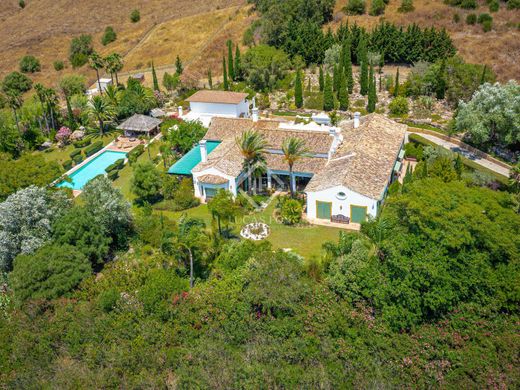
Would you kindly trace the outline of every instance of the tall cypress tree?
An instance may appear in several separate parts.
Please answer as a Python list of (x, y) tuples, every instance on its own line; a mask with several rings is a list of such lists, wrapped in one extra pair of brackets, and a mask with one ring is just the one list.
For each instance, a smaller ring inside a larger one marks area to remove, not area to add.
[(379, 75), (379, 92), (383, 91), (382, 90), (382, 72), (385, 62), (385, 55), (384, 50), (381, 54), (379, 63), (379, 67), (378, 71)]
[(324, 78), (323, 69), (320, 65), (319, 72), (319, 88), (320, 92), (323, 92), (324, 90)]
[(323, 94), (324, 100), (324, 110), (326, 111), (330, 111), (334, 109), (334, 103), (333, 88), (331, 76), (327, 73), (325, 77), (324, 92), (324, 96)]
[(341, 72), (340, 79), (339, 89), (338, 93), (338, 97), (340, 108), (340, 110), (344, 111), (348, 110), (349, 104), (349, 99), (345, 72)]
[(152, 60), (152, 73), (153, 85), (153, 89), (156, 91), (160, 91), (159, 84), (157, 76), (154, 65), (153, 61)]
[(303, 105), (303, 90), (300, 70), (297, 70), (296, 74), (295, 85), (295, 104), (297, 108), (301, 108)]
[(213, 89), (212, 75), (211, 68), (209, 68), (208, 71), (208, 80), (209, 88), (212, 89)]
[(353, 79), (352, 66), (351, 47), (351, 43), (350, 38), (345, 41), (343, 49), (343, 66), (346, 78), (347, 89), (349, 94), (353, 92), (354, 81)]
[(177, 75), (181, 75), (183, 72), (183, 65), (181, 60), (179, 56), (177, 54), (176, 60), (176, 64), (175, 62), (176, 68), (176, 73)]
[(226, 61), (224, 56), (223, 58), (223, 86), (225, 91), (229, 90), (228, 76), (227, 74)]
[(444, 59), (443, 59), (439, 68), (439, 71), (437, 76), (436, 87), (436, 95), (437, 99), (444, 99), (446, 90), (446, 78), (445, 80), (446, 74), (446, 64)]
[(232, 45), (232, 41), (230, 40), (227, 41), (228, 51), (228, 76), (230, 80), (235, 80), (235, 75), (233, 65), (233, 60)]
[(394, 90), (393, 96), (396, 97), (399, 95), (399, 67), (398, 67), (396, 72), (396, 76)]
[(340, 78), (339, 71), (339, 67), (336, 65), (334, 65), (333, 70), (333, 91), (337, 93), (339, 89)]
[(368, 76), (368, 56), (366, 44), (366, 39), (364, 35), (362, 35), (358, 47), (358, 59), (360, 63), (360, 91), (361, 95), (366, 96), (368, 92), (368, 85), (369, 81)]
[(236, 80), (240, 80), (242, 76), (241, 67), (241, 55), (240, 50), (238, 44), (236, 46), (234, 62), (234, 70), (235, 78)]
[(375, 112), (377, 96), (376, 91), (376, 84), (373, 67), (371, 64), (369, 74), (369, 82), (368, 101), (367, 106), (366, 108), (369, 113), (371, 113)]
[[(68, 94), (65, 94), (66, 104), (67, 108), (68, 124), (70, 129), (75, 130), (76, 128), (76, 124), (69, 97)], [(101, 131), (103, 130), (102, 128)]]

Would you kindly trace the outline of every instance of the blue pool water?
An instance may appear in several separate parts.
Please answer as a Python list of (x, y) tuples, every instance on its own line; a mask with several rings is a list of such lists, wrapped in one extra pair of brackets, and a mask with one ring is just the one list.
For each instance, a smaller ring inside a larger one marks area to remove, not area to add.
[(123, 152), (108, 151), (108, 150), (102, 153), (79, 169), (68, 176), (72, 179), (72, 182), (63, 181), (58, 184), (57, 187), (65, 187), (80, 191), (85, 185), (89, 181), (100, 174), (104, 174), (107, 167), (119, 159), (126, 157), (127, 153)]

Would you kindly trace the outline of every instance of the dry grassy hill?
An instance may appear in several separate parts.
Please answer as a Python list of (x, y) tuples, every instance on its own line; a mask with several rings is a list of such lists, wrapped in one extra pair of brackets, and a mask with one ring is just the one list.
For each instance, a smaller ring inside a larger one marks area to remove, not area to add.
[[(18, 62), (23, 55), (30, 54), (37, 56), (42, 64), (42, 71), (31, 76), (34, 80), (53, 86), (63, 74), (74, 72), (84, 73), (93, 83), (94, 73), (86, 67), (73, 71), (69, 65), (63, 72), (56, 72), (53, 67), (54, 60), (67, 60), (71, 37), (86, 33), (93, 35), (95, 49), (104, 54), (116, 51), (126, 56), (124, 74), (130, 74), (137, 70), (147, 70), (153, 58), (160, 78), (164, 71), (172, 72), (175, 58), (179, 53), (185, 64), (187, 77), (198, 79), (206, 77), (207, 68), (212, 68), (216, 79), (220, 73), (221, 61), (227, 38), (239, 42), (244, 31), (255, 16), (250, 14), (246, 0), (132, 0), (116, 1), (94, 0), (26, 0), (26, 8), (20, 9), (17, 0), (3, 0), (0, 10), (0, 77), (18, 68)], [(489, 12), (483, 1), (480, 8), (475, 11), (467, 11), (447, 6), (440, 0), (413, 0), (416, 10), (405, 15), (396, 12), (401, 0), (391, 0), (384, 15), (384, 19), (404, 25), (415, 21), (423, 26), (445, 27), (450, 33), (460, 53), (467, 61), (485, 63), (492, 67), (502, 80), (520, 77), (520, 31), (517, 26), (520, 21), (520, 11), (507, 11), (502, 3), (501, 11), (493, 14), (494, 22), (492, 32), (484, 33), (479, 25), (469, 26), (464, 23), (465, 17), (469, 12)], [(378, 23), (381, 17), (362, 16), (348, 17), (341, 11), (348, 0), (337, 0), (334, 22), (330, 24), (334, 29), (340, 22), (348, 20), (369, 27)], [(119, 39), (105, 47), (99, 42), (106, 26), (113, 26)], [(137, 23), (131, 23), (129, 16), (133, 8), (141, 11), (141, 20)], [(462, 22), (455, 23), (452, 16), (457, 12)]]
[[(466, 15), (470, 13), (489, 13), (489, 9), (484, 0), (479, 1), (480, 7), (476, 10), (465, 10), (444, 4), (442, 0), (414, 0), (415, 11), (404, 14), (397, 11), (402, 0), (390, 0), (383, 16), (347, 16), (341, 11), (349, 0), (337, 0), (334, 21), (330, 24), (334, 28), (346, 21), (367, 27), (371, 27), (379, 22), (381, 18), (402, 25), (406, 25), (414, 22), (423, 27), (427, 26), (444, 27), (449, 32), (460, 55), (468, 62), (488, 64), (497, 73), (499, 80), (520, 79), (520, 30), (518, 26), (520, 22), (520, 10), (506, 10), (505, 3), (500, 2), (500, 11), (492, 14), (494, 20), (492, 31), (484, 33), (480, 25), (469, 26), (465, 23)], [(460, 23), (455, 23), (452, 17), (457, 12), (460, 16)], [(367, 0), (367, 12), (369, 9), (371, 0)]]
[[(13, 70), (18, 69), (18, 62), (23, 55), (30, 54), (37, 56), (42, 64), (42, 71), (33, 75), (33, 79), (53, 86), (63, 74), (74, 71), (68, 66), (63, 72), (56, 72), (53, 67), (54, 60), (67, 60), (70, 41), (72, 37), (85, 33), (92, 34), (95, 49), (104, 54), (116, 51), (128, 56), (126, 70), (130, 70), (145, 66), (153, 58), (158, 66), (172, 63), (177, 54), (189, 60), (191, 55), (198, 57), (198, 50), (206, 47), (214, 51), (218, 49), (219, 53), (214, 53), (215, 58), (220, 58), (224, 45), (215, 48), (213, 44), (218, 37), (212, 36), (229, 22), (230, 31), (238, 30), (237, 35), (241, 35), (243, 28), (239, 21), (243, 21), (248, 17), (240, 8), (245, 5), (245, 0), (219, 0), (215, 1), (199, 0), (132, 0), (116, 1), (94, 0), (26, 0), (26, 7), (20, 10), (18, 0), (3, 0), (0, 12), (0, 77)], [(113, 26), (119, 38), (104, 48), (99, 41), (106, 26)], [(140, 9), (141, 19), (138, 23), (131, 23), (129, 16), (133, 9)], [(95, 74), (86, 67), (78, 70), (93, 80)]]

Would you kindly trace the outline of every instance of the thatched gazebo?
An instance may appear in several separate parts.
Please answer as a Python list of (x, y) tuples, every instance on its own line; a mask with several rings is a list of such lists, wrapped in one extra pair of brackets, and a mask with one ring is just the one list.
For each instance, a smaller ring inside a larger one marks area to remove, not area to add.
[(135, 114), (126, 120), (116, 128), (124, 131), (124, 135), (128, 137), (136, 137), (144, 135), (149, 137), (154, 135), (158, 133), (159, 127), (162, 121), (159, 119), (144, 115), (139, 114)]

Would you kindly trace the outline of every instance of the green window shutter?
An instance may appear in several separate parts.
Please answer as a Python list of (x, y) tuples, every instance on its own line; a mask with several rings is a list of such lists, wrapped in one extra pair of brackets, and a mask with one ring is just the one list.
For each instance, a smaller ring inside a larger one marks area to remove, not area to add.
[(317, 218), (322, 219), (330, 219), (331, 217), (331, 210), (332, 206), (331, 203), (325, 202), (319, 202), (318, 200), (317, 205)]
[(351, 221), (355, 223), (360, 223), (366, 220), (367, 210), (367, 208), (365, 207), (356, 206), (352, 205), (351, 208)]
[(212, 198), (216, 195), (218, 189), (205, 187), (205, 191), (206, 197), (207, 199)]

